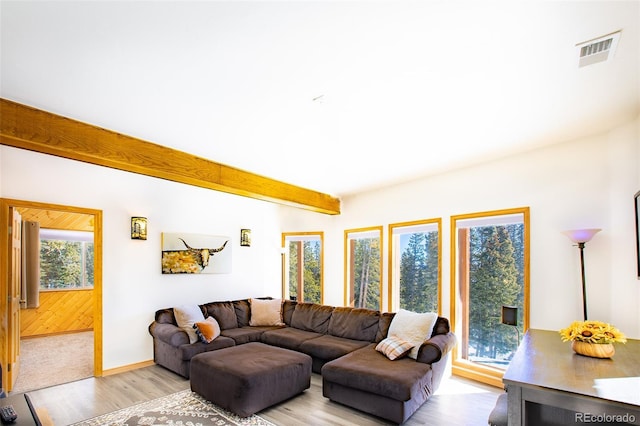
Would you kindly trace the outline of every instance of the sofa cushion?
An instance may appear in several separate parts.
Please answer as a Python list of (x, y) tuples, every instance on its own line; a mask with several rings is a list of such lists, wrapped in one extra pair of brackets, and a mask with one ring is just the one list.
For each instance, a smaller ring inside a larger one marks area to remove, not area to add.
[(179, 346), (182, 356), (182, 360), (186, 361), (190, 361), (192, 357), (200, 353), (216, 350), (228, 347), (235, 346), (235, 343), (233, 339), (224, 336), (220, 336), (209, 343), (197, 342), (193, 344), (187, 344)]
[(202, 321), (205, 319), (201, 308), (197, 305), (183, 305), (174, 307), (174, 313), (178, 327), (184, 330), (188, 335), (190, 343), (194, 343), (198, 341), (198, 337), (193, 327), (195, 322)]
[(247, 326), (245, 327), (240, 327), (226, 330), (222, 331), (222, 335), (231, 338), (235, 341), (237, 345), (243, 344), (251, 342), (261, 342), (261, 336), (264, 331), (277, 329), (280, 327), (259, 327)]
[(235, 311), (238, 325), (238, 327), (244, 327), (249, 325), (250, 315), (250, 307), (248, 298), (243, 300), (233, 301)]
[(315, 358), (318, 358), (326, 361), (333, 360), (365, 346), (370, 343), (366, 342), (367, 341), (347, 339), (330, 335), (322, 335), (322, 336), (304, 341), (299, 345), (299, 350)]
[(414, 345), (408, 355), (411, 358), (416, 359), (418, 354), (419, 349), (423, 342), (431, 337), (432, 331), (438, 317), (436, 313), (418, 313), (400, 309), (394, 317), (389, 328), (388, 336), (396, 336)]
[(219, 336), (221, 331), (219, 325), (214, 317), (209, 316), (203, 321), (196, 322), (193, 326), (200, 341), (205, 343), (209, 343)]
[(380, 312), (368, 309), (345, 307), (335, 307), (331, 316), (328, 328), (328, 334), (349, 339), (361, 340), (370, 342), (374, 342), (378, 329)]
[(204, 305), (207, 313), (215, 318), (218, 322), (220, 326), (221, 330), (224, 330), (238, 327), (238, 322), (235, 309), (233, 302), (214, 302), (212, 303), (208, 303)]
[(407, 401), (417, 394), (424, 393), (427, 397), (433, 393), (431, 376), (432, 370), (430, 365), (417, 362), (409, 357), (391, 361), (384, 355), (375, 350), (375, 344), (371, 344), (361, 349), (357, 350), (324, 365), (321, 372), (324, 381), (330, 381), (348, 387), (388, 397), (400, 401)]
[(282, 300), (280, 299), (263, 300), (257, 299), (250, 299), (251, 312), (249, 326), (277, 326), (284, 325), (282, 318)]
[(375, 350), (385, 355), (388, 359), (393, 360), (399, 359), (408, 354), (411, 349), (413, 348), (413, 344), (403, 340), (401, 338), (394, 336), (390, 336), (377, 344)]
[(297, 301), (288, 300), (284, 300), (282, 309), (283, 319), (284, 323), (288, 326), (291, 326), (291, 319), (294, 311), (297, 304)]
[(290, 327), (282, 328), (263, 332), (260, 340), (264, 343), (288, 349), (298, 350), (301, 344), (307, 340), (320, 337), (322, 334)]
[(379, 320), (378, 331), (375, 339), (375, 343), (378, 343), (387, 337), (388, 337), (388, 330), (392, 320), (396, 313), (385, 312), (380, 314)]
[(309, 331), (323, 334), (327, 333), (329, 322), (334, 308), (330, 306), (322, 305), (311, 303), (297, 303), (291, 319), (291, 327), (306, 331)]

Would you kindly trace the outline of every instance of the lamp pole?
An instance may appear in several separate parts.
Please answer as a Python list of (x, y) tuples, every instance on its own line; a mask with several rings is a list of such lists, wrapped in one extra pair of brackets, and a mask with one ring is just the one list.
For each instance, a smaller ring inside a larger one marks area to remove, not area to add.
[(587, 309), (586, 286), (585, 274), (584, 257), (584, 250), (585, 244), (591, 240), (595, 234), (602, 230), (601, 229), (597, 229), (584, 229), (565, 231), (562, 232), (575, 243), (576, 243), (580, 251), (581, 274), (582, 282), (583, 310), (583, 316), (585, 322), (587, 319)]
[(580, 251), (581, 271), (582, 285), (583, 307), (583, 318), (586, 322), (587, 318), (587, 310), (586, 287), (585, 273), (584, 258), (584, 252), (585, 242), (579, 242), (578, 247)]

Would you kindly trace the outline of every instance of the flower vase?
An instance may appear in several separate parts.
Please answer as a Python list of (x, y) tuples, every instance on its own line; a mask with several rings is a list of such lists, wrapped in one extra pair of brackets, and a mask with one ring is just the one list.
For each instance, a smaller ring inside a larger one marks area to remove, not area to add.
[(615, 349), (613, 344), (609, 343), (601, 344), (591, 343), (579, 341), (572, 341), (572, 349), (578, 354), (590, 357), (599, 358), (611, 358), (615, 353)]

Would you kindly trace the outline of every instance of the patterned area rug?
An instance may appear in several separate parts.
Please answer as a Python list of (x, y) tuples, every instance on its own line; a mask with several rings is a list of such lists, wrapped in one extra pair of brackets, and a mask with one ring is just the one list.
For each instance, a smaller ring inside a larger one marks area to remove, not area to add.
[(238, 416), (214, 405), (190, 390), (185, 390), (180, 392), (136, 405), (77, 423), (70, 426), (103, 426), (164, 425), (205, 426), (209, 425), (222, 426), (242, 426), (246, 425), (265, 426), (277, 426), (272, 423), (256, 415), (244, 418)]

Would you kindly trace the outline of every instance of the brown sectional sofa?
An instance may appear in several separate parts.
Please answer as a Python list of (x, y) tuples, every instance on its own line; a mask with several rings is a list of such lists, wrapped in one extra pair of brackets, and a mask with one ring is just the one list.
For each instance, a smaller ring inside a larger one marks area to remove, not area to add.
[(445, 369), (449, 353), (456, 341), (446, 318), (438, 317), (431, 338), (422, 343), (416, 360), (407, 357), (392, 361), (375, 349), (376, 345), (386, 337), (394, 314), (365, 309), (331, 306), (285, 300), (282, 306), (283, 326), (250, 326), (251, 307), (249, 299), (243, 300), (207, 303), (199, 306), (205, 317), (213, 316), (220, 325), (221, 335), (208, 344), (200, 342), (190, 343), (187, 334), (177, 326), (172, 308), (158, 310), (149, 330), (153, 338), (155, 362), (187, 378), (190, 374), (190, 359), (197, 354), (252, 342), (259, 342), (311, 355), (313, 372), (323, 374), (323, 395), (332, 400), (398, 423), (403, 423), (437, 390)]

